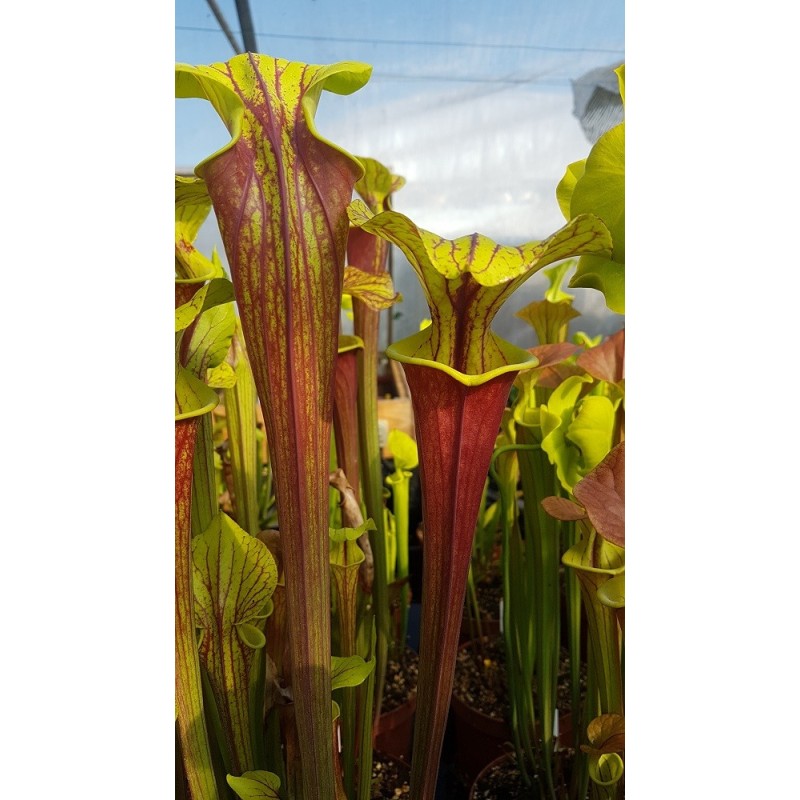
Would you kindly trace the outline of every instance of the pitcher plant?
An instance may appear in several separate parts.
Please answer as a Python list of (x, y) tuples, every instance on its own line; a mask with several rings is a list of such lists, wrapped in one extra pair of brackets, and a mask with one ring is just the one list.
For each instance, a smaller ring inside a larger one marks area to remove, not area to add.
[(431, 316), (431, 325), (388, 348), (387, 355), (403, 364), (412, 399), (419, 452), (424, 532), (423, 577), (418, 695), (411, 782), (412, 800), (431, 800), (434, 795), (451, 692), (467, 576), (478, 509), (503, 411), (516, 374), (537, 364), (535, 357), (496, 336), (489, 327), (492, 319), (514, 290), (541, 268), (562, 259), (589, 252), (606, 253), (611, 243), (604, 225), (592, 215), (580, 216), (542, 242), (531, 242), (517, 247), (501, 246), (478, 234), (450, 241), (417, 227), (408, 217), (390, 210), (374, 215), (363, 202), (355, 200), (348, 209), (352, 224), (401, 247), (421, 281)]
[(348, 224), (346, 208), (363, 168), (356, 159), (318, 134), (313, 119), (323, 90), (348, 95), (365, 85), (371, 73), (369, 65), (349, 61), (321, 67), (246, 52), (226, 62), (203, 66), (176, 65), (176, 96), (208, 99), (223, 120), (232, 138), (225, 146), (199, 164), (195, 172), (207, 183), (231, 270), (243, 334), (264, 416), (274, 473), (286, 584), (286, 601), (296, 723), (302, 762), (303, 791), (307, 798), (333, 798), (336, 785), (332, 734), (330, 589), (328, 523), (328, 481), (334, 377)]

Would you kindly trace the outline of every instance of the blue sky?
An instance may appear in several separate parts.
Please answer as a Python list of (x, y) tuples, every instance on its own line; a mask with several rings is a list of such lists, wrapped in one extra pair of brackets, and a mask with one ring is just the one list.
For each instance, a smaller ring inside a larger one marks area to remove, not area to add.
[[(590, 146), (573, 112), (571, 81), (595, 68), (624, 61), (624, 6), (621, 0), (570, 0), (566, 2), (408, 2), (404, 4), (308, 0), (279, 4), (251, 1), (251, 8), (259, 49), (269, 55), (316, 64), (355, 59), (373, 65), (373, 74), (367, 86), (347, 97), (323, 93), (315, 121), (322, 134), (354, 154), (374, 157), (405, 177), (408, 183), (395, 197), (394, 206), (422, 227), (451, 238), (477, 231), (509, 245), (544, 237), (565, 223), (554, 198), (556, 186), (568, 164), (586, 156)], [(176, 61), (199, 64), (228, 60), (234, 52), (205, 0), (178, 0), (175, 17)], [(176, 101), (176, 169), (189, 169), (228, 140), (227, 133), (209, 104), (199, 100)], [(513, 312), (539, 296), (546, 282), (538, 275), (519, 291), (498, 317), (494, 328), (517, 344), (531, 346), (530, 332), (513, 319)], [(398, 337), (413, 331), (426, 311), (415, 276), (404, 268), (398, 251), (396, 281), (405, 298), (395, 332)], [(574, 328), (607, 333), (621, 326), (621, 318), (607, 313), (602, 298), (594, 291), (576, 290), (576, 305), (585, 315)], [(234, 34), (241, 41), (234, 0), (219, 0), (218, 5)], [(206, 250), (219, 242), (212, 221), (204, 229), (197, 243)]]

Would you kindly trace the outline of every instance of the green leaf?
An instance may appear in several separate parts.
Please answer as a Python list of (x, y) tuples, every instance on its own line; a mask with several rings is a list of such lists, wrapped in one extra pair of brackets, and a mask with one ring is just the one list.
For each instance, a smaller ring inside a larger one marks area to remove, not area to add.
[(339, 334), (337, 352), (340, 355), (354, 350), (363, 349), (364, 344), (361, 338), (357, 336), (343, 334)]
[(356, 540), (367, 531), (372, 531), (377, 530), (375, 522), (369, 517), (363, 524), (355, 528), (348, 527), (336, 528), (329, 528), (329, 535), (332, 542), (352, 542)]
[(540, 344), (553, 344), (565, 342), (570, 321), (580, 316), (580, 312), (574, 309), (570, 300), (552, 301), (546, 299), (539, 301), (533, 301), (515, 314), (515, 316), (525, 321), (533, 327), (535, 331)]
[(353, 266), (346, 266), (344, 273), (343, 291), (351, 298), (358, 299), (370, 308), (381, 310), (385, 309), (402, 300), (402, 295), (395, 292), (391, 276), (388, 272), (378, 273), (370, 273)]
[(374, 656), (367, 662), (359, 655), (344, 657), (332, 657), (332, 672), (331, 677), (333, 690), (348, 687), (358, 686), (367, 678), (374, 668), (375, 664)]
[(602, 333), (593, 337), (589, 336), (586, 332), (578, 331), (572, 337), (575, 344), (588, 350), (597, 346), (601, 343), (604, 337)]
[(331, 568), (331, 583), (335, 598), (340, 629), (340, 652), (347, 656), (355, 653), (355, 640), (357, 628), (358, 604), (358, 588), (360, 569), (366, 560), (366, 555), (356, 540), (368, 530), (375, 531), (377, 526), (370, 517), (366, 522), (355, 528), (329, 528), (330, 540), (329, 557)]
[(394, 429), (389, 432), (387, 439), (387, 448), (393, 456), (395, 468), (396, 472), (409, 471), (413, 469), (419, 464), (418, 448), (414, 439), (404, 432), (398, 429)]
[(606, 225), (611, 235), (613, 249), (610, 259), (589, 255), (581, 257), (575, 274), (570, 283), (570, 287), (595, 288), (604, 293), (608, 307), (618, 313), (624, 313), (625, 216), (625, 123), (623, 122), (602, 135), (595, 144), (586, 160), (585, 171), (574, 187), (571, 198), (570, 214), (595, 213)]
[(625, 569), (625, 549), (614, 544), (600, 536), (593, 535), (583, 537), (565, 552), (562, 558), (562, 563), (576, 570), (602, 576), (602, 582), (606, 582), (611, 577), (624, 573)]
[[(341, 568), (348, 572), (359, 567), (364, 562), (366, 557), (364, 552), (355, 540), (359, 537), (357, 535), (352, 539), (346, 537), (335, 539), (332, 534), (329, 553), (331, 566), (335, 568)], [(341, 535), (345, 530), (352, 534), (357, 529), (330, 529)], [(353, 578), (353, 592), (357, 581), (357, 573)]]
[(625, 263), (625, 123), (623, 122), (603, 134), (596, 142), (586, 160), (584, 173), (575, 186), (571, 199), (570, 212), (572, 216), (585, 213), (592, 213), (602, 219), (611, 234), (613, 245), (613, 260), (620, 264)]
[(586, 158), (569, 164), (563, 177), (556, 189), (556, 198), (563, 215), (568, 221), (571, 217), (571, 202), (573, 193), (578, 181), (583, 175), (585, 170)]
[(236, 324), (236, 318), (233, 303), (226, 304), (210, 308), (201, 314), (192, 330), (189, 340), (183, 344), (184, 364), (198, 377), (205, 376), (208, 370), (219, 366), (225, 359), (230, 348)]
[(250, 700), (252, 673), (256, 650), (263, 646), (263, 611), (277, 584), (277, 566), (266, 544), (247, 533), (225, 514), (220, 512), (214, 519), (208, 529), (192, 540), (192, 552), (195, 604), (195, 623), (204, 630), (199, 647), (199, 658), (206, 672), (220, 720), (223, 749), (229, 755), (228, 768), (233, 772), (245, 772), (256, 767), (256, 758), (253, 748), (254, 736)]
[(548, 277), (550, 284), (544, 295), (545, 299), (553, 303), (573, 300), (574, 296), (563, 291), (562, 286), (563, 281), (569, 271), (575, 266), (576, 262), (572, 259), (568, 259), (552, 267), (543, 270), (544, 274)]
[(580, 449), (582, 456), (582, 465), (583, 474), (587, 473), (599, 464), (608, 454), (612, 448), (615, 417), (614, 404), (607, 397), (589, 395), (581, 401), (574, 419), (567, 428), (566, 437)]
[(201, 415), (209, 412), (218, 405), (219, 399), (216, 392), (193, 375), (185, 368), (178, 366), (176, 370), (175, 383), (175, 419), (178, 420)]
[[(176, 419), (203, 413), (217, 405), (218, 398), (213, 386), (207, 386), (202, 382), (207, 376), (208, 368), (218, 366), (229, 348), (235, 320), (232, 301), (233, 293), (231, 282), (225, 278), (216, 278), (205, 284), (194, 294), (191, 300), (176, 310), (176, 327), (192, 326), (176, 335)], [(193, 490), (197, 498), (207, 497), (207, 502), (197, 506), (198, 511), (207, 507), (208, 514), (197, 514), (192, 525), (206, 526), (216, 506), (216, 494), (208, 489), (213, 482), (209, 477), (211, 466), (206, 460), (208, 456), (205, 449), (198, 446), (195, 458), (199, 465), (195, 467), (195, 484)], [(203, 435), (201, 439), (211, 446), (210, 435)]]
[(175, 175), (176, 237), (176, 241), (194, 242), (198, 233), (209, 213), (212, 205), (205, 182), (201, 179), (193, 176), (188, 177)]
[(259, 465), (261, 458), (258, 445), (259, 431), (256, 418), (257, 396), (252, 371), (242, 338), (241, 328), (237, 322), (226, 360), (219, 368), (225, 367), (230, 370), (232, 382), (224, 387), (223, 400), (225, 405), (231, 477), (233, 484), (233, 502), (239, 524), (252, 535), (258, 535), (260, 528), (258, 491), (261, 484)]
[(235, 300), (233, 284), (227, 277), (219, 277), (213, 279), (206, 284), (208, 290), (202, 311), (224, 304), (233, 302)]
[(175, 332), (186, 329), (203, 311), (225, 303), (230, 303), (234, 301), (233, 284), (226, 278), (214, 278), (200, 287), (190, 301), (179, 306), (175, 311)]
[(265, 619), (269, 617), (273, 612), (275, 607), (274, 602), (270, 597), (260, 611), (253, 619)]
[(597, 592), (598, 598), (602, 604), (612, 608), (623, 608), (625, 605), (625, 577), (624, 573), (612, 578), (601, 586)]
[(244, 643), (253, 649), (258, 649), (265, 646), (266, 640), (264, 633), (254, 626), (248, 623), (239, 623), (236, 627), (237, 632)]
[(587, 253), (608, 254), (610, 241), (605, 226), (593, 215), (578, 216), (543, 241), (529, 242), (516, 247), (500, 245), (480, 233), (449, 240), (417, 227), (407, 216), (388, 210), (374, 216), (362, 201), (354, 200), (347, 209), (353, 225), (388, 241), (403, 250), (422, 284), (431, 313), (432, 325), (419, 333), (391, 346), (386, 352), (390, 357), (408, 363), (412, 357), (420, 361), (432, 361), (467, 376), (485, 374), (510, 365), (504, 343), (490, 330), (490, 323), (508, 297), (531, 276), (541, 269), (563, 259)]
[(617, 783), (621, 778), (624, 771), (624, 764), (622, 758), (616, 753), (604, 753), (598, 756), (594, 756), (590, 757), (588, 765), (589, 775), (594, 782), (602, 786), (611, 786)]
[(224, 275), (223, 269), (215, 252), (210, 260), (193, 246), (194, 241), (211, 208), (211, 202), (205, 182), (201, 178), (175, 176), (175, 235), (176, 277), (179, 281), (188, 281), (203, 280)]
[(557, 475), (562, 485), (570, 491), (584, 473), (580, 469), (580, 450), (567, 440), (567, 435), (583, 385), (592, 381), (588, 376), (577, 375), (568, 378), (554, 389), (547, 403), (539, 406), (539, 416), (542, 435), (541, 446), (548, 456), (550, 461), (556, 468)]
[(195, 320), (202, 310), (209, 284), (204, 284), (195, 293), (189, 301), (179, 306), (175, 310), (175, 331), (176, 333), (185, 329)]
[(241, 800), (281, 800), (279, 790), (281, 783), (279, 777), (273, 773), (263, 770), (245, 772), (242, 776), (238, 777), (227, 775), (227, 782)]
[[(552, 393), (549, 398), (546, 406), (544, 406), (555, 419), (562, 420), (571, 415), (580, 397), (584, 384), (591, 382), (591, 378), (579, 375), (572, 376), (561, 383)], [(550, 428), (542, 424), (543, 435), (548, 435)]]
[(405, 178), (392, 174), (388, 168), (373, 158), (358, 156), (358, 160), (362, 163), (364, 170), (364, 176), (356, 182), (355, 187), (356, 191), (374, 213), (385, 210), (390, 207), (390, 195), (405, 185)]
[(229, 389), (236, 385), (236, 374), (232, 366), (228, 362), (224, 361), (216, 366), (208, 370), (206, 381), (208, 386), (217, 389)]
[(230, 631), (234, 626), (257, 617), (276, 588), (278, 576), (275, 561), (267, 546), (257, 538), (249, 535), (224, 513), (220, 513), (205, 532), (192, 540), (197, 626), (211, 630)]
[(588, 256), (579, 258), (578, 267), (569, 284), (570, 288), (585, 288), (594, 289), (603, 293), (608, 307), (611, 311), (621, 314), (625, 314), (625, 273), (624, 266), (608, 259)]

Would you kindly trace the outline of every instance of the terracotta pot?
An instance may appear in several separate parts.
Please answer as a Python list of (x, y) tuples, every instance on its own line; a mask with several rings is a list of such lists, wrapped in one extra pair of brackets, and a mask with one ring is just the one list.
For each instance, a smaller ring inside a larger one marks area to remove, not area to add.
[[(495, 758), (483, 767), (473, 779), (469, 785), (468, 800), (475, 800), (478, 787), (481, 782), (494, 767), (510, 762), (515, 759), (515, 753), (506, 749), (503, 753)], [(559, 746), (566, 749), (570, 747), (572, 734), (571, 725), (571, 715), (567, 713), (563, 717), (561, 728), (558, 739)]]
[[(507, 721), (491, 717), (473, 708), (461, 700), (454, 691), (451, 697), (450, 714), (454, 745), (454, 769), (459, 778), (468, 786), (484, 766), (508, 750), (513, 740), (511, 729)], [(472, 642), (468, 640), (459, 646), (459, 651), (463, 652), (472, 649)], [(493, 640), (488, 637), (484, 637), (485, 644)]]
[[(484, 637), (489, 638), (494, 638), (500, 636), (500, 620), (497, 618), (481, 618), (481, 631)], [(469, 620), (465, 612), (462, 618), (460, 637), (460, 643), (462, 644), (470, 642), (472, 637), (471, 634)], [(477, 637), (477, 628), (475, 632)]]
[(475, 800), (476, 792), (479, 784), (486, 775), (495, 767), (505, 763), (513, 758), (513, 753), (506, 752), (484, 766), (472, 781), (469, 791), (468, 800)]
[(472, 708), (453, 694), (451, 700), (451, 714), (455, 752), (454, 765), (456, 772), (466, 785), (470, 784), (484, 767), (499, 756), (507, 752), (513, 740), (511, 729), (505, 720), (498, 720)]
[[(489, 716), (471, 707), (453, 693), (451, 700), (451, 717), (453, 729), (455, 757), (454, 766), (459, 778), (468, 786), (474, 781), (482, 770), (495, 760), (513, 751), (513, 734), (507, 719), (500, 720)], [(561, 714), (559, 720), (559, 743), (565, 747), (570, 746), (572, 733), (571, 714)], [(460, 651), (469, 648), (470, 641), (460, 646)]]
[(416, 692), (413, 693), (405, 703), (390, 711), (382, 713), (379, 717), (375, 727), (374, 749), (387, 756), (392, 756), (406, 761), (410, 761), (416, 703)]

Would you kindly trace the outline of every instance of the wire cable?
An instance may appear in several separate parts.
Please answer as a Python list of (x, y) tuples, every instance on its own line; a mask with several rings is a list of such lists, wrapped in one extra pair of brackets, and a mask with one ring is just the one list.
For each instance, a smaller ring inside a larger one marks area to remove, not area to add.
[(235, 37), (217, 4), (214, 0), (205, 0), (218, 22), (222, 30), (232, 47), (235, 53), (239, 54), (244, 52), (244, 50)]
[[(584, 47), (562, 47), (541, 45), (452, 42), (412, 40), (402, 40), (321, 36), (294, 34), (262, 33), (256, 32), (257, 36), (267, 38), (349, 43), (389, 45), (404, 45), (430, 47), (458, 47), (507, 50), (514, 49), (559, 52), (623, 54), (625, 49), (592, 48)], [(194, 26), (175, 25), (176, 30), (217, 33), (217, 29)]]

